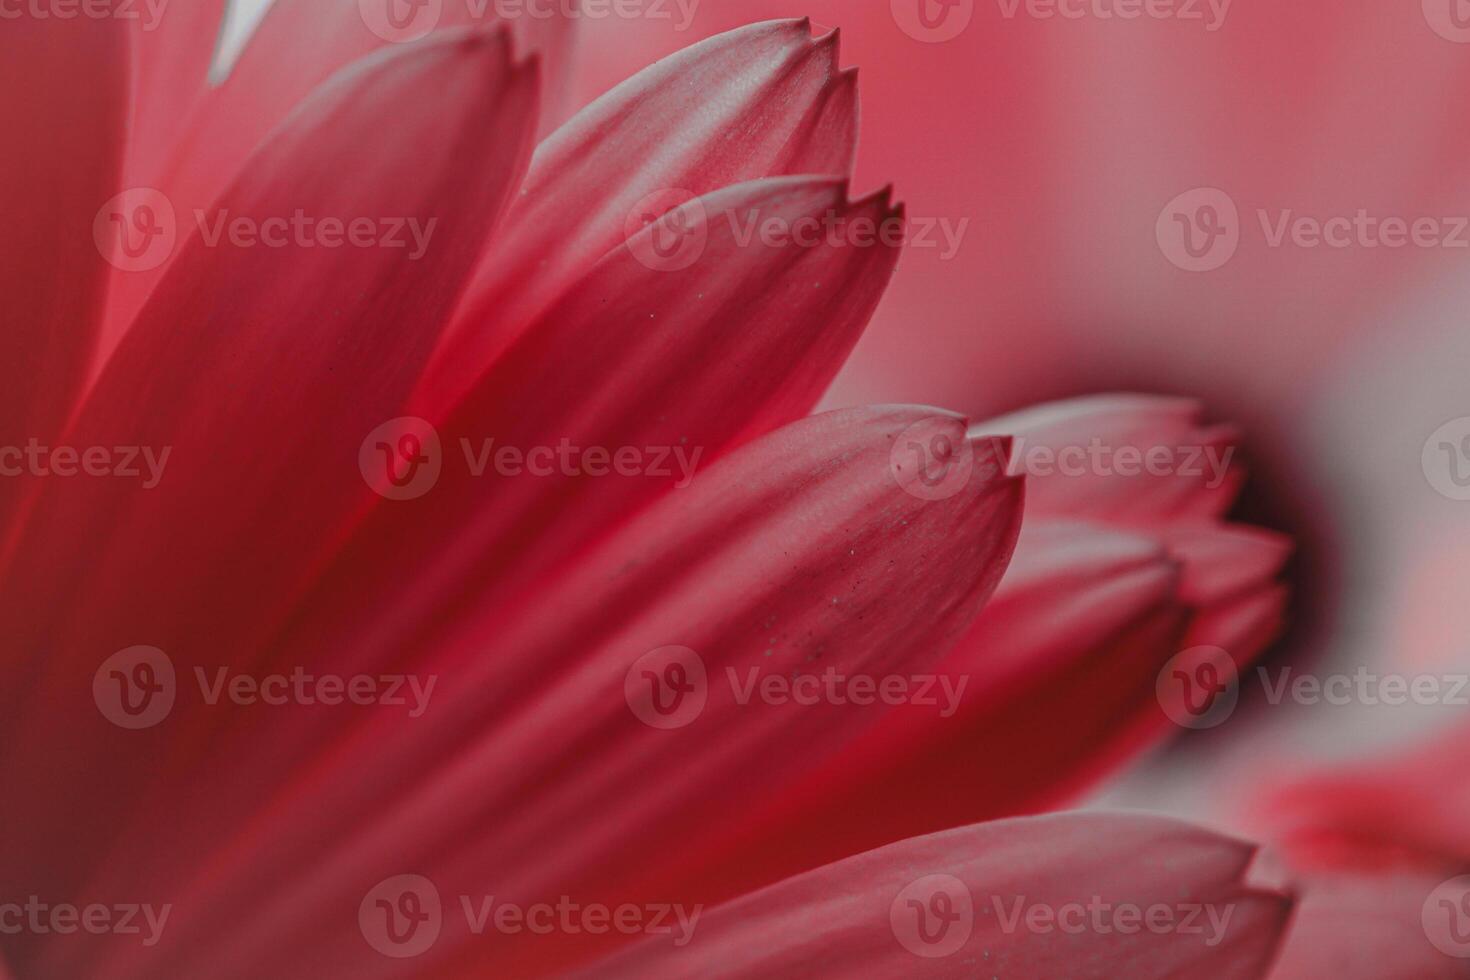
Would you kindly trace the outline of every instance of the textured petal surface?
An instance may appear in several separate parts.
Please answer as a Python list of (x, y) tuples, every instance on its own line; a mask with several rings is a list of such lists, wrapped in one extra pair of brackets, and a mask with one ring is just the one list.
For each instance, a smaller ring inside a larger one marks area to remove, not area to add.
[(655, 215), (687, 200), (736, 183), (769, 176), (809, 174), (849, 175), (857, 141), (856, 73), (839, 70), (836, 34), (813, 41), (806, 21), (781, 21), (745, 27), (697, 44), (641, 72), (582, 111), (539, 148), (523, 194), (486, 257), (424, 392), (432, 407), (452, 403), (503, 348), (601, 258), (625, 240), (629, 221), (642, 204), (655, 207)]
[[(494, 886), (497, 894), (530, 902), (569, 888), (587, 901), (632, 899), (639, 882), (697, 861), (699, 847), (749, 799), (773, 794), (870, 721), (872, 705), (774, 703), (736, 696), (750, 673), (773, 678), (825, 669), (875, 675), (921, 669), (952, 642), (993, 588), (1015, 539), (1020, 486), (1001, 474), (1003, 458), (981, 447), (968, 481), (946, 500), (927, 500), (902, 490), (890, 471), (891, 445), (901, 432), (925, 420), (963, 435), (963, 421), (913, 409), (869, 409), (805, 419), (746, 447), (621, 530), (504, 621), (489, 650), (443, 668), (442, 695), (418, 723), (408, 727), (378, 716), (297, 780), (243, 839), (219, 851), (222, 867), (199, 870), (201, 883), (244, 874), (249, 892), (217, 897), (220, 912), (259, 908), (248, 924), (232, 918), (241, 950), (265, 950), (258, 937), (277, 935), (276, 953), (320, 957), (357, 955), (360, 940), (340, 948), (323, 940), (310, 908), (327, 917), (382, 878), (418, 866), (448, 894)], [(686, 726), (665, 730), (650, 725), (637, 666), (645, 654), (674, 645), (693, 651), (705, 668), (704, 704)], [(579, 953), (574, 941), (550, 951), (516, 942), (461, 951), (448, 923), (434, 955), (490, 956), (502, 970)], [(304, 874), (290, 893), (274, 892), (282, 865)], [(264, 887), (276, 896), (262, 906), (250, 898)]]
[[(1251, 846), (1164, 819), (1102, 814), (1065, 814), (990, 823), (910, 840), (826, 866), (706, 913), (687, 945), (677, 949), (667, 940), (652, 940), (588, 973), (602, 977), (714, 977), (843, 975), (888, 978), (979, 976), (1016, 980), (1040, 977), (1098, 980), (1184, 977), (1257, 978), (1265, 974), (1288, 918), (1292, 900), (1276, 892), (1253, 888), (1244, 879), (1255, 852)], [(1212, 909), (1224, 928), (1177, 929), (1125, 928), (1117, 912), (1092, 915), (1088, 907), (1196, 908), (1203, 923)]]
[[(183, 735), (187, 709), (167, 724), (122, 738), (93, 704), (91, 676), (110, 653), (141, 643), (162, 648), (183, 678), (199, 663), (248, 665), (253, 649), (371, 492), (358, 469), (358, 450), (365, 432), (400, 408), (488, 232), (525, 166), (534, 126), (536, 83), (531, 67), (511, 61), (505, 38), (480, 32), (388, 53), (338, 75), (261, 153), (225, 199), (232, 212), (262, 220), (304, 207), (313, 214), (343, 218), (405, 216), (436, 223), (421, 262), (400, 248), (259, 247), (198, 239), (183, 253), (95, 390), (72, 436), (79, 445), (144, 447), (162, 462), (152, 489), (95, 479), (58, 484), (26, 530), (7, 589), (7, 616), (30, 610), (5, 651), (20, 680), (7, 694), (10, 731), (5, 776), (27, 802), (23, 813), (7, 812), (8, 861), (47, 860), (29, 872), (62, 883), (89, 859), (143, 783), (133, 766), (182, 765), (199, 746)], [(412, 129), (385, 151), (375, 139), (383, 112), (401, 113)], [(84, 764), (95, 777), (84, 783), (55, 784), (52, 773)], [(65, 832), (66, 848), (19, 843)], [(85, 801), (108, 798), (106, 811)]]
[[(639, 507), (685, 484), (734, 445), (807, 414), (833, 377), (877, 305), (899, 250), (876, 242), (852, 245), (846, 230), (902, 222), (883, 197), (851, 203), (841, 180), (786, 177), (736, 186), (695, 202), (673, 215), (702, 250), (689, 269), (661, 269), (648, 246), (664, 229), (652, 226), (610, 254), (533, 327), (440, 427), (447, 461), (431, 494), (377, 510), (320, 588), (305, 644), (351, 648), (358, 664), (371, 663), (402, 644), (421, 649), (429, 635), (479, 629), (481, 638), (499, 633), (495, 595), (569, 556)], [(833, 221), (834, 235), (811, 244), (742, 239), (741, 223), (770, 222), (787, 229), (805, 221)], [(585, 467), (584, 447), (599, 447), (610, 460), (631, 451), (642, 461), (632, 474)], [(533, 464), (510, 471), (495, 462), (507, 447)], [(579, 449), (570, 465), (549, 461), (562, 445)], [(404, 562), (417, 562), (422, 570), (411, 583), (402, 580)]]

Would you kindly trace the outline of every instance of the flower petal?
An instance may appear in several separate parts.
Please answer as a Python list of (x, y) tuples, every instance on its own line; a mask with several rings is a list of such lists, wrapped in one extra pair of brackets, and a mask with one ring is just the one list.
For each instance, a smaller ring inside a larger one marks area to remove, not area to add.
[(857, 104), (855, 72), (838, 70), (837, 34), (812, 41), (808, 22), (792, 20), (753, 25), (699, 43), (643, 71), (583, 110), (539, 147), (523, 193), (483, 261), (425, 388), (440, 405), (451, 404), (520, 332), (607, 253), (626, 240), (628, 219), (650, 195), (677, 194), (688, 200), (736, 183), (769, 176), (816, 174), (848, 176), (856, 146)]
[[(697, 264), (677, 272), (650, 265), (645, 245), (663, 230), (652, 226), (607, 256), (500, 359), (440, 429), (450, 459), (429, 495), (376, 510), (322, 584), (305, 649), (351, 650), (359, 668), (403, 643), (415, 647), (463, 619), (466, 582), (472, 583), (478, 624), (497, 622), (495, 586), (511, 586), (554, 565), (649, 501), (680, 487), (730, 448), (808, 413), (837, 372), (875, 308), (897, 259), (898, 248), (880, 243), (852, 244), (845, 232), (857, 227), (901, 226), (903, 216), (881, 196), (849, 202), (844, 180), (782, 177), (724, 189), (668, 215), (704, 245)], [(557, 467), (476, 474), (471, 457), (510, 447), (534, 460), (560, 446), (603, 447), (608, 457), (635, 450), (651, 471), (659, 457), (664, 472), (590, 475)], [(773, 222), (786, 229), (808, 221), (829, 221), (834, 235), (815, 244), (741, 239), (740, 222)], [(407, 584), (400, 573), (405, 560), (419, 563), (420, 573)]]
[(1228, 426), (1206, 426), (1197, 422), (1202, 409), (1196, 401), (1141, 395), (1103, 395), (1042, 405), (982, 423), (977, 429), (1016, 436), (1016, 469), (1029, 475), (1028, 513), (1091, 517), (1117, 522), (1156, 525), (1172, 520), (1221, 516), (1233, 502), (1236, 431)]
[[(367, 12), (374, 7), (356, 0), (276, 0), (269, 8), (228, 77), (220, 86), (209, 91), (177, 144), (154, 176), (181, 218), (215, 203), (260, 145), (323, 83), (353, 62), (381, 50), (408, 47), (388, 39), (396, 36), (385, 23), (369, 26)], [(561, 74), (572, 25), (568, 17), (526, 17), (510, 23), (520, 53), (539, 54), (550, 61), (546, 75), (555, 81)], [(105, 352), (113, 350), (169, 266), (120, 275), (113, 293), (105, 340)], [(432, 38), (457, 29), (493, 30), (505, 25), (496, 13), (497, 4), (450, 2), (412, 14), (426, 25), (433, 19)], [(378, 125), (395, 127), (395, 139), (410, 139), (415, 124), (412, 115), (442, 101), (431, 95), (404, 117), (381, 115)], [(399, 0), (381, 0), (378, 6), (385, 9)]]
[(166, 167), (172, 159), (177, 142), (192, 121), (192, 114), (207, 96), (210, 66), (218, 45), (228, 0), (194, 0), (155, 9), (154, 5), (139, 3), (132, 7), (138, 19), (130, 23), (133, 29), (134, 114), (130, 139), (127, 186), (154, 186), (166, 176)]
[[(1255, 980), (1265, 974), (1288, 921), (1292, 900), (1281, 893), (1250, 887), (1245, 878), (1254, 847), (1161, 818), (1090, 813), (993, 822), (905, 841), (809, 872), (705, 913), (682, 948), (664, 939), (652, 939), (596, 966), (588, 976), (665, 978), (840, 975), (888, 978), (979, 976), (1030, 978), (1128, 977), (1143, 980), (1198, 976)], [(1166, 908), (1176, 928), (1124, 927), (1124, 909)], [(1211, 913), (1224, 927), (1184, 928), (1183, 916), (1209, 922)]]
[(717, 869), (693, 869), (690, 874), (721, 897), (770, 883), (774, 866), (809, 868), (905, 838), (1054, 806), (1132, 753), (1146, 737), (1137, 720), (1153, 703), (1156, 672), (1178, 650), (1187, 610), (1178, 599), (1179, 566), (1160, 546), (1146, 538), (1093, 525), (1026, 523), (1014, 559), (994, 597), (939, 666), (932, 704), (902, 703), (764, 814), (750, 814), (730, 854), (739, 856)]
[[(115, 818), (144, 782), (134, 767), (154, 766), (162, 755), (198, 751), (160, 726), (122, 741), (93, 704), (90, 678), (107, 654), (142, 642), (165, 650), (183, 676), (202, 663), (249, 663), (253, 650), (371, 493), (356, 465), (362, 434), (402, 405), (485, 238), (526, 164), (534, 125), (536, 89), (534, 67), (513, 62), (503, 35), (459, 34), (364, 61), (321, 89), (256, 158), (224, 200), (232, 214), (265, 219), (304, 210), (320, 217), (407, 216), (436, 223), (422, 262), (394, 248), (252, 247), (197, 238), (186, 248), (100, 381), (70, 438), (79, 446), (144, 447), (166, 458), (152, 490), (92, 478), (56, 484), (26, 530), (5, 593), (5, 614), (23, 622), (4, 647), (17, 683), (4, 694), (11, 736), (4, 759), (5, 781), (26, 804), (23, 814), (6, 812), (10, 861), (45, 861), (29, 871), (62, 881), (95, 855), (96, 838), (117, 832)], [(385, 113), (401, 119), (408, 130), (385, 148), (376, 138)], [(93, 775), (87, 782), (56, 783), (53, 772), (84, 764)], [(65, 835), (67, 846), (26, 847), (31, 836)]]
[[(1018, 526), (1020, 489), (988, 444), (977, 450), (972, 471), (948, 499), (927, 500), (903, 490), (890, 471), (892, 441), (914, 424), (935, 425), (962, 437), (964, 421), (915, 409), (862, 409), (809, 418), (752, 443), (627, 525), (501, 621), (492, 652), (427, 667), (445, 677), (433, 710), (407, 728), (380, 714), (297, 779), (243, 841), (216, 851), (234, 867), (196, 869), (201, 883), (244, 876), (250, 891), (214, 896), (215, 914), (230, 914), (239, 956), (358, 957), (360, 936), (328, 941), (307, 909), (329, 911), (400, 867), (425, 866), (449, 895), (494, 886), (497, 895), (541, 896), (563, 886), (598, 895), (678, 863), (677, 841), (697, 848), (702, 829), (732, 820), (735, 803), (771, 793), (866, 724), (873, 706), (741, 703), (726, 674), (814, 672), (825, 667), (862, 674), (922, 668), (968, 623), (1000, 575)], [(674, 644), (687, 647), (709, 668), (704, 707), (685, 729), (666, 731), (645, 724), (626, 687), (645, 653)], [(278, 868), (317, 860), (297, 891), (282, 893)], [(661, 773), (647, 792), (627, 793), (638, 773)], [(511, 963), (526, 952), (512, 943), (491, 952)], [(457, 951), (447, 925), (435, 956)], [(276, 897), (257, 907), (251, 896), (263, 887)], [(254, 906), (261, 914), (242, 924), (239, 910)]]
[[(0, 128), (6, 137), (6, 150), (0, 154), (0, 213), (5, 215), (5, 233), (0, 242), (0, 289), (5, 311), (0, 347), (0, 446), (23, 447), (31, 437), (48, 444), (73, 413), (93, 352), (108, 269), (91, 232), (100, 209), (118, 189), (128, 114), (127, 33), (115, 20), (21, 17), (5, 20), (0, 42)], [(0, 527), (14, 528), (11, 509), (30, 481), (7, 476), (0, 483)]]

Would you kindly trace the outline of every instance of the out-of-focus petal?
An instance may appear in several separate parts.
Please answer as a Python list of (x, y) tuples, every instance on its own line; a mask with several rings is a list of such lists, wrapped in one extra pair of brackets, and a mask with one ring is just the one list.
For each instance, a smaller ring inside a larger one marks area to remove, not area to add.
[[(893, 978), (976, 976), (1004, 978), (1174, 978), (1188, 976), (1251, 980), (1265, 975), (1288, 921), (1292, 900), (1279, 892), (1252, 887), (1245, 878), (1256, 851), (1252, 846), (1166, 819), (1096, 813), (1070, 814), (988, 823), (905, 841), (821, 868), (705, 913), (681, 948), (665, 938), (650, 940), (596, 966), (587, 976), (668, 978), (835, 975)], [(1085, 911), (1105, 907), (1195, 909), (1198, 929), (1123, 927), (1117, 913)], [(1027, 915), (1039, 907), (1050, 927), (1031, 925)]]
[(1269, 974), (1270, 980), (1460, 980), (1470, 976), (1470, 963), (1435, 949), (1428, 937), (1424, 923), (1426, 902), (1430, 901), (1443, 876), (1407, 869), (1368, 873), (1323, 873), (1307, 876), (1301, 881), (1299, 901), (1280, 958)]
[(1260, 819), (1304, 855), (1351, 861), (1357, 851), (1368, 855), (1377, 850), (1410, 852), (1450, 866), (1470, 866), (1470, 737), (1462, 724), (1436, 735), (1431, 742), (1412, 745), (1387, 758), (1359, 760), (1349, 766), (1301, 775), (1299, 763), (1288, 776), (1266, 778), (1278, 784), (1266, 790), (1260, 804)]
[[(434, 27), (430, 39), (447, 30), (470, 28), (489, 30), (508, 25), (514, 36), (518, 55), (540, 54), (550, 79), (560, 78), (573, 26), (566, 16), (499, 18), (499, 4), (456, 0), (428, 5), (396, 0), (363, 3), (358, 0), (274, 0), (227, 79), (208, 93), (191, 118), (186, 132), (149, 177), (170, 198), (181, 223), (188, 221), (194, 209), (212, 205), (270, 133), (294, 112), (316, 87), (356, 60), (380, 50), (408, 47), (394, 40), (419, 38), (417, 29), (399, 34), (386, 19), (388, 10), (408, 12), (410, 26)], [(109, 311), (104, 347), (110, 351), (130, 325), (168, 266), (118, 276)], [(411, 115), (442, 104), (444, 99), (427, 95), (422, 104), (402, 117), (382, 114), (378, 126), (393, 129), (393, 140), (409, 140), (415, 123)], [(483, 125), (498, 127), (499, 122), (484, 116)], [(165, 20), (177, 16), (171, 9)]]
[[(14, 687), (7, 687), (5, 778), (25, 807), (6, 807), (7, 862), (44, 862), (10, 881), (65, 883), (96, 854), (97, 839), (119, 830), (115, 815), (148, 781), (134, 767), (199, 750), (166, 724), (122, 739), (93, 703), (91, 677), (107, 654), (140, 643), (161, 648), (185, 678), (195, 664), (249, 663), (260, 640), (372, 493), (357, 466), (362, 435), (399, 408), (414, 383), (462, 284), (529, 158), (536, 106), (535, 70), (512, 60), (505, 36), (478, 31), (391, 52), (360, 63), (321, 89), (254, 160), (224, 201), (234, 215), (288, 218), (297, 207), (321, 216), (410, 217), (434, 224), (419, 261), (402, 248), (314, 247), (310, 241), (277, 248), (196, 238), (185, 250), (100, 381), (70, 438), (80, 446), (148, 448), (160, 462), (153, 487), (92, 478), (55, 484), (28, 526), (6, 585), (6, 615), (23, 622), (5, 641)], [(384, 146), (375, 138), (385, 115), (401, 120), (401, 137)], [(57, 783), (55, 771), (86, 766), (86, 782)]]
[[(32, 437), (45, 446), (59, 432), (74, 408), (94, 348), (108, 268), (92, 231), (103, 207), (117, 191), (123, 159), (128, 109), (128, 35), (116, 20), (41, 18), (24, 15), (4, 20), (0, 40), (0, 126), (7, 147), (0, 155), (0, 213), (6, 217), (0, 242), (0, 292), (4, 308), (0, 348), (0, 445), (23, 448)], [(0, 476), (0, 522), (12, 527), (10, 510), (28, 483), (19, 475)], [(20, 461), (7, 455), (6, 468), (16, 467)]]
[(697, 44), (641, 72), (582, 111), (539, 147), (522, 195), (482, 263), (425, 389), (435, 405), (451, 404), (521, 330), (626, 237), (629, 220), (644, 203), (655, 217), (690, 198), (759, 177), (804, 174), (849, 175), (857, 139), (856, 72), (839, 70), (836, 33), (813, 41), (808, 22), (792, 20), (753, 25)]
[(140, 2), (128, 6), (137, 19), (128, 22), (132, 29), (135, 90), (129, 149), (127, 186), (153, 186), (166, 176), (165, 172), (174, 155), (176, 143), (192, 122), (192, 114), (208, 94), (209, 69), (218, 44), (229, 0), (191, 0), (160, 5)]
[(1219, 491), (1236, 489), (1232, 480), (1237, 432), (1229, 426), (1206, 426), (1199, 421), (1203, 408), (1197, 401), (1142, 395), (1103, 395), (1046, 404), (981, 423), (977, 429), (1016, 437), (1016, 469), (1029, 475), (1028, 513), (1095, 518), (1123, 523), (1163, 524), (1171, 520), (1221, 516), (1234, 500)]
[[(768, 797), (870, 722), (873, 705), (742, 702), (735, 681), (824, 671), (875, 675), (924, 669), (970, 621), (1000, 576), (1019, 525), (1020, 489), (988, 442), (977, 448), (972, 468), (948, 498), (931, 500), (904, 490), (891, 472), (891, 446), (913, 424), (935, 425), (962, 439), (964, 422), (923, 409), (861, 409), (805, 419), (751, 444), (634, 520), (519, 607), (510, 607), (487, 651), (439, 669), (445, 678), (432, 711), (407, 728), (380, 714), (298, 779), (244, 840), (216, 852), (233, 867), (195, 869), (201, 882), (243, 875), (249, 890), (216, 899), (213, 915), (229, 914), (242, 956), (356, 956), (360, 938), (324, 936), (310, 909), (329, 911), (398, 869), (420, 866), (449, 895), (495, 882), (498, 895), (527, 903), (566, 888), (591, 900), (630, 901), (640, 879), (666, 876), (752, 799)], [(707, 678), (670, 731), (656, 728), (639, 666), (648, 653), (677, 645), (689, 672)], [(467, 953), (494, 957), (508, 971), (553, 954), (512, 941)], [(281, 893), (276, 869), (309, 854), (322, 859), (294, 891)], [(447, 924), (434, 956), (457, 954), (465, 923)], [(580, 948), (575, 938), (557, 946), (554, 956), (573, 956)], [(240, 908), (258, 908), (261, 914), (242, 923)], [(277, 897), (256, 905), (262, 887)]]

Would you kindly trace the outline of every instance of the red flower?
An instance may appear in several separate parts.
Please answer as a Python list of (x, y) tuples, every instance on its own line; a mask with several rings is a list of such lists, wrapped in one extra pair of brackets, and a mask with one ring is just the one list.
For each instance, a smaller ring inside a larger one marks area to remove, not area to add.
[[(1086, 814), (951, 828), (1051, 801), (1127, 749), (1078, 724), (1038, 747), (1059, 780), (971, 793), (827, 856), (800, 849), (801, 827), (776, 821), (766, 839), (740, 835), (884, 733), (884, 704), (859, 690), (937, 673), (974, 653), (978, 630), (1008, 633), (984, 690), (990, 721), (968, 702), (957, 724), (995, 737), (937, 760), (943, 769), (1002, 748), (1018, 690), (1035, 715), (1102, 728), (1151, 700), (1158, 660), (1195, 630), (1252, 656), (1272, 626), (1278, 543), (1220, 524), (1229, 489), (1159, 482), (1171, 518), (1138, 520), (1095, 478), (1077, 495), (1042, 481), (1015, 575), (983, 614), (1020, 534), (1023, 479), (1007, 470), (1013, 445), (928, 408), (862, 408), (808, 417), (871, 315), (897, 258), (902, 208), (847, 192), (857, 121), (854, 77), (803, 21), (760, 24), (693, 46), (594, 103), (532, 152), (543, 88), (537, 57), (516, 58), (508, 31), (475, 20), (413, 39), (414, 4), (383, 26), (353, 3), (282, 0), (225, 86), (201, 90), (214, 6), (184, 11), (156, 36), (106, 19), (23, 17), (2, 34), (0, 122), (15, 146), (0, 162), (10, 242), (0, 273), (12, 309), (4, 434), (27, 468), (5, 487), (4, 644), (0, 947), (17, 977), (519, 975), (586, 965), (656, 928), (640, 914), (673, 907), (686, 932), (598, 968), (631, 973), (777, 975), (845, 965), (895, 977), (990, 968), (1054, 976), (1076, 962), (1137, 976), (1257, 976), (1271, 957), (1290, 902), (1244, 883), (1252, 848), (1167, 821)], [(1178, 406), (1141, 403), (1081, 412), (1087, 431), (1172, 444), (1201, 435)], [(1104, 655), (1127, 663), (1106, 706), (1079, 707), (1076, 679)], [(526, 20), (518, 43), (556, 60), (566, 25)], [(771, 885), (709, 914), (707, 942), (691, 942), (703, 905), (735, 894), (727, 869), (747, 867), (738, 891)], [(1009, 419), (1004, 428), (1040, 442), (1074, 436), (1046, 420)], [(795, 688), (820, 672), (843, 689), (808, 702)], [(1181, 915), (1224, 914), (1209, 936), (1182, 928)], [(146, 913), (142, 940), (118, 922), (125, 906)], [(1114, 611), (1091, 605), (1104, 580), (1121, 589)], [(1138, 916), (1071, 928), (1071, 907), (1083, 916)]]

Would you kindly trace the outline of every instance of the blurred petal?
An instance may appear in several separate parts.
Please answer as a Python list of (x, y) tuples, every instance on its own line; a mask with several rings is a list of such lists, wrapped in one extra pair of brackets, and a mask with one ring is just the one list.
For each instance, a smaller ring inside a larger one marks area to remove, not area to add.
[[(809, 872), (704, 914), (691, 941), (681, 948), (653, 939), (596, 966), (588, 976), (667, 978), (838, 975), (890, 978), (977, 976), (1012, 978), (1174, 978), (1188, 976), (1251, 980), (1265, 975), (1284, 930), (1292, 903), (1286, 895), (1252, 887), (1244, 880), (1255, 851), (1251, 846), (1165, 819), (1100, 814), (1069, 814), (989, 823), (909, 840)], [(1206, 936), (1171, 930), (1115, 928), (1104, 912), (1101, 928), (1065, 928), (1066, 908), (1104, 906), (1195, 908), (1231, 915), (1224, 929)], [(1029, 929), (1025, 919), (1010, 923), (1009, 911), (1039, 907), (1057, 916), (1050, 929)], [(947, 896), (948, 921), (933, 935), (920, 932), (936, 922), (914, 917), (947, 909), (940, 896)]]
[[(409, 46), (389, 39), (397, 36), (386, 23), (368, 23), (374, 4), (351, 0), (274, 0), (226, 81), (210, 90), (156, 181), (168, 196), (181, 219), (197, 208), (209, 208), (241, 172), (247, 159), (322, 83), (356, 60), (381, 50), (398, 50)], [(511, 26), (519, 55), (540, 54), (547, 60), (546, 72), (553, 81), (559, 78), (572, 27), (569, 19), (560, 16), (516, 18)], [(434, 26), (431, 38), (464, 27), (491, 30), (505, 25), (496, 13), (497, 4), (456, 1), (425, 7), (409, 5), (413, 22)], [(114, 289), (105, 344), (109, 351), (128, 328), (168, 266), (121, 275)], [(394, 140), (409, 140), (416, 125), (414, 114), (445, 104), (445, 99), (426, 93), (424, 101), (400, 117), (379, 115), (379, 143), (384, 125), (392, 128)], [(376, 7), (386, 10), (398, 0), (381, 0)]]
[[(151, 767), (173, 752), (186, 757), (200, 747), (163, 726), (121, 741), (92, 701), (90, 677), (106, 654), (141, 642), (164, 649), (182, 673), (198, 663), (249, 663), (254, 649), (370, 494), (356, 463), (363, 432), (398, 410), (419, 372), (457, 292), (528, 159), (537, 92), (532, 69), (512, 62), (504, 38), (480, 32), (388, 53), (352, 68), (321, 90), (257, 157), (224, 201), (233, 214), (247, 215), (404, 216), (437, 221), (423, 262), (409, 259), (404, 249), (209, 246), (199, 237), (186, 248), (95, 390), (71, 438), (80, 446), (135, 446), (169, 454), (153, 490), (88, 479), (56, 484), (28, 527), (6, 590), (6, 613), (26, 621), (6, 642), (17, 684), (7, 691), (6, 723), (30, 735), (8, 740), (4, 772), (26, 813), (7, 813), (8, 861), (44, 861), (29, 871), (61, 882), (95, 855), (96, 836), (117, 832), (115, 814), (146, 782), (124, 760)], [(407, 129), (386, 148), (376, 139), (384, 113), (401, 115)], [(95, 778), (59, 785), (53, 773), (84, 762)], [(65, 849), (21, 843), (64, 833)], [(62, 825), (47, 820), (61, 808), (75, 815)]]
[(131, 22), (133, 41), (133, 69), (135, 82), (132, 129), (129, 143), (128, 186), (153, 186), (164, 177), (178, 141), (191, 123), (193, 112), (207, 96), (210, 66), (217, 48), (229, 0), (190, 0), (162, 6), (155, 18), (153, 6), (139, 2), (130, 6), (139, 19)]
[(1435, 948), (1427, 937), (1423, 922), (1424, 906), (1443, 876), (1404, 870), (1373, 874), (1327, 873), (1307, 877), (1302, 884), (1299, 903), (1280, 959), (1270, 974), (1271, 980), (1463, 980), (1470, 972), (1470, 965)]
[[(0, 335), (0, 446), (21, 447), (33, 438), (47, 445), (72, 414), (94, 349), (108, 269), (91, 232), (100, 210), (119, 188), (128, 111), (128, 33), (116, 20), (17, 17), (5, 20), (0, 38), (0, 125), (7, 147), (0, 155), (0, 214), (5, 215), (5, 234), (0, 239), (0, 296), (4, 296), (4, 325)], [(21, 477), (7, 477), (0, 481), (0, 526), (14, 529), (12, 510), (27, 485)]]

